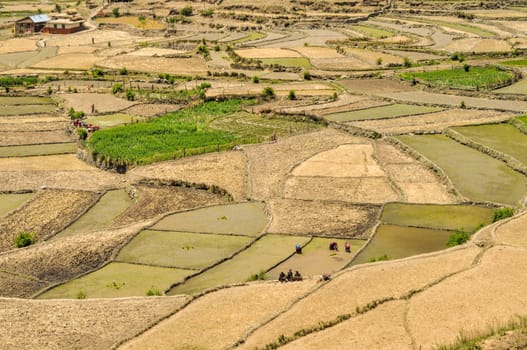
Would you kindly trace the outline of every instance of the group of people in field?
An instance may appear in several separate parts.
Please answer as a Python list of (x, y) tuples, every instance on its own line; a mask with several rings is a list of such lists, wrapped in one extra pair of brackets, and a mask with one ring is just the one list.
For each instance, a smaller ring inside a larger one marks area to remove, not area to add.
[(291, 269), (289, 269), (287, 273), (287, 274), (282, 271), (281, 273), (280, 271), (279, 280), (281, 282), (289, 282), (302, 281), (303, 279), (301, 275), (297, 269), (293, 275), (293, 273)]

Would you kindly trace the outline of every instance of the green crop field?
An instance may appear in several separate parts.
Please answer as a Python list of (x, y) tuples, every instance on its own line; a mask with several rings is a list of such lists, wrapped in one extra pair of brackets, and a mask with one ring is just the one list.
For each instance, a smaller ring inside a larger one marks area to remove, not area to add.
[(490, 224), (493, 220), (493, 216), (494, 210), (490, 208), (474, 206), (452, 205), (411, 204), (396, 203), (390, 203), (385, 205), (381, 217), (381, 221), (386, 224), (423, 227), (429, 228), (453, 230), (463, 230), (467, 232), (472, 232), (481, 226)]
[(264, 229), (267, 224), (268, 219), (264, 212), (265, 204), (258, 202), (249, 202), (236, 204), (216, 206), (178, 213), (168, 216), (152, 227), (152, 229), (157, 230), (177, 231), (186, 232), (199, 232), (223, 234), (233, 234), (253, 236), (259, 235)]
[(200, 269), (208, 266), (224, 258), (229, 256), (249, 243), (252, 238), (240, 236), (231, 236), (212, 234), (176, 232), (144, 230), (122, 249), (117, 258), (118, 261), (139, 263), (147, 265), (153, 265), (194, 269)]
[(229, 44), (238, 44), (246, 42), (251, 41), (262, 39), (266, 37), (267, 36), (265, 33), (257, 32), (250, 32), (248, 35), (239, 39), (231, 41), (229, 41)]
[(442, 108), (402, 104), (394, 104), (392, 105), (370, 108), (359, 110), (325, 115), (324, 118), (333, 121), (345, 122), (362, 120), (375, 119), (395, 118), (398, 117), (414, 115), (437, 112), (442, 110)]
[(527, 146), (527, 135), (522, 132), (512, 125), (508, 124), (486, 124), (488, 125), (469, 126), (452, 128), (456, 131), (477, 143), (482, 144), (500, 152), (510, 155), (526, 165), (527, 165), (527, 154), (526, 150)]
[(112, 225), (116, 217), (132, 204), (133, 202), (129, 195), (124, 190), (120, 189), (106, 192), (95, 205), (91, 208), (82, 216), (70, 226), (60, 233), (55, 237), (62, 237), (79, 233), (105, 229)]
[(501, 64), (511, 66), (516, 66), (523, 67), (527, 66), (527, 60), (525, 59), (520, 59), (518, 60), (514, 60), (504, 61), (498, 62)]
[(397, 259), (419, 254), (445, 249), (449, 238), (453, 231), (429, 229), (427, 228), (417, 228), (401, 226), (385, 225), (380, 225), (374, 237), (367, 247), (354, 259), (352, 264), (355, 265), (369, 262), (373, 259), (377, 259), (382, 256), (386, 255), (388, 259)]
[(514, 73), (492, 66), (484, 67), (470, 67), (468, 72), (463, 68), (457, 68), (445, 70), (439, 70), (423, 72), (410, 72), (399, 74), (403, 79), (411, 81), (415, 78), (422, 81), (427, 82), (434, 86), (468, 90), (481, 89), (486, 89), (490, 90), (510, 84), (514, 81)]
[(26, 105), (10, 105), (0, 109), (0, 116), (19, 115), (29, 114), (44, 113), (51, 113), (56, 111), (56, 106), (52, 104), (28, 104)]
[(28, 145), (14, 146), (4, 146), (0, 147), (0, 157), (23, 157), (28, 156), (51, 155), (72, 153), (76, 153), (77, 149), (76, 143), (56, 143), (54, 144)]
[(275, 264), (286, 258), (291, 254), (295, 252), (295, 244), (302, 244), (310, 239), (307, 237), (300, 237), (280, 235), (266, 235), (261, 239), (254, 243), (251, 247), (237, 255), (232, 259), (225, 262), (211, 269), (200, 275), (188, 280), (183, 284), (176, 287), (169, 291), (169, 295), (198, 293), (206, 289), (221, 285), (245, 282), (251, 275), (256, 274), (262, 271), (266, 271)]
[(34, 197), (35, 193), (27, 193), (23, 194), (0, 194), (0, 218), (4, 216), (11, 211), (19, 207), (23, 204), (30, 199)]
[(460, 144), (442, 135), (427, 135), (425, 136), (397, 136), (399, 140), (413, 148), (435, 163), (444, 170), (458, 190), (468, 198), (478, 201), (488, 201), (512, 205), (516, 205), (525, 194), (527, 182), (527, 178), (519, 173), (515, 172), (504, 163), (487, 155)]
[(258, 59), (261, 60), (264, 64), (271, 65), (279, 65), (287, 67), (299, 67), (303, 68), (308, 69), (312, 67), (310, 61), (306, 58), (302, 57), (298, 57), (296, 58), (262, 58)]
[(243, 104), (242, 100), (230, 100), (223, 102), (207, 102), (201, 105), (153, 119), (148, 122), (144, 122), (98, 131), (89, 139), (88, 147), (95, 153), (113, 161), (143, 164), (170, 159), (190, 153), (192, 149), (202, 148), (206, 149), (202, 153), (219, 149), (221, 145), (227, 144), (229, 149), (238, 137), (230, 133), (209, 128), (208, 124), (216, 118), (239, 111)]
[(156, 289), (162, 293), (172, 284), (182, 280), (193, 271), (172, 268), (157, 267), (134, 264), (120, 263), (111, 263), (96, 271), (89, 274), (56, 287), (38, 297), (41, 299), (61, 299), (65, 298), (74, 299), (78, 297), (79, 293), (84, 293), (87, 298), (111, 298), (135, 296), (146, 296), (148, 290)]
[(369, 37), (376, 39), (380, 39), (392, 37), (395, 35), (393, 32), (386, 30), (370, 26), (360, 25), (355, 25), (351, 27), (351, 28), (363, 33)]

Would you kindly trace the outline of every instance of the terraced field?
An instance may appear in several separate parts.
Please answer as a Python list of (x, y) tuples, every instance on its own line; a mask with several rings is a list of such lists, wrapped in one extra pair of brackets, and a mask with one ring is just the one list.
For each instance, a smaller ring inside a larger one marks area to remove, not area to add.
[(401, 117), (436, 112), (443, 110), (437, 107), (431, 107), (414, 105), (396, 104), (391, 105), (371, 108), (370, 108), (349, 112), (345, 112), (326, 115), (323, 117), (332, 121), (345, 122), (375, 119), (383, 119)]
[(52, 144), (31, 145), (9, 146), (4, 146), (0, 147), (0, 157), (22, 157), (31, 156), (46, 155), (63, 154), (67, 154), (76, 153), (77, 149), (76, 143), (50, 143)]

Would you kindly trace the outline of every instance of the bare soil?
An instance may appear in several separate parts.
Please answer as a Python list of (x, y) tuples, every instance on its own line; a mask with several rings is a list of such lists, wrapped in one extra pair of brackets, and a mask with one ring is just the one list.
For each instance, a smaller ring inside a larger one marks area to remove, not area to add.
[(360, 206), (343, 202), (331, 201), (310, 201), (286, 199), (274, 199), (269, 202), (269, 209), (273, 220), (267, 232), (274, 233), (299, 234), (307, 234), (324, 235), (350, 237), (367, 237), (369, 234), (368, 230), (374, 225), (378, 213), (379, 207), (368, 205)]
[(39, 281), (33, 278), (16, 275), (9, 273), (4, 272), (0, 272), (0, 296), (4, 297), (24, 298), (28, 298), (32, 296), (35, 292), (47, 286), (47, 283), (43, 281)]
[(39, 193), (37, 196), (9, 214), (0, 221), (0, 251), (7, 251), (15, 248), (14, 243), (14, 238), (21, 232), (29, 231), (38, 234), (38, 241), (43, 241), (57, 233), (73, 221), (84, 211), (95, 202), (98, 197), (98, 193), (83, 191), (53, 190), (46, 190)]
[(73, 137), (65, 132), (65, 129), (57, 131), (31, 131), (27, 130), (23, 131), (0, 131), (0, 146), (22, 145), (31, 144), (41, 144), (58, 143), (71, 142), (75, 139)]
[(93, 105), (97, 113), (105, 113), (118, 112), (137, 104), (137, 102), (133, 102), (122, 99), (109, 94), (85, 93), (75, 93), (71, 94), (67, 93), (61, 95), (65, 102), (65, 109), (68, 110), (73, 107), (77, 111), (83, 111), (87, 114), (91, 114), (91, 107)]

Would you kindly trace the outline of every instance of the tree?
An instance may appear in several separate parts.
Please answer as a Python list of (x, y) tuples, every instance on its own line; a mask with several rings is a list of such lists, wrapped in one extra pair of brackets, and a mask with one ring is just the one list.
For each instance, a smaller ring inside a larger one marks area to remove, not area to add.
[(193, 12), (193, 10), (191, 6), (186, 6), (181, 9), (180, 14), (186, 17), (192, 16)]
[(120, 17), (120, 12), (119, 8), (116, 7), (112, 9), (112, 15), (117, 18), (118, 17)]
[(262, 96), (266, 98), (271, 98), (275, 96), (275, 93), (273, 88), (269, 87), (265, 87), (262, 92)]
[(61, 13), (62, 9), (63, 8), (59, 5), (61, 4), (55, 3), (55, 12), (60, 13)]
[(305, 71), (303, 75), (305, 81), (306, 80), (311, 80), (312, 78), (312, 77), (309, 71)]
[(289, 100), (296, 100), (296, 95), (294, 90), (290, 90), (288, 96)]
[(21, 232), (15, 237), (14, 242), (15, 247), (19, 248), (28, 246), (35, 243), (38, 239), (37, 234), (32, 232), (24, 231), (25, 232)]

